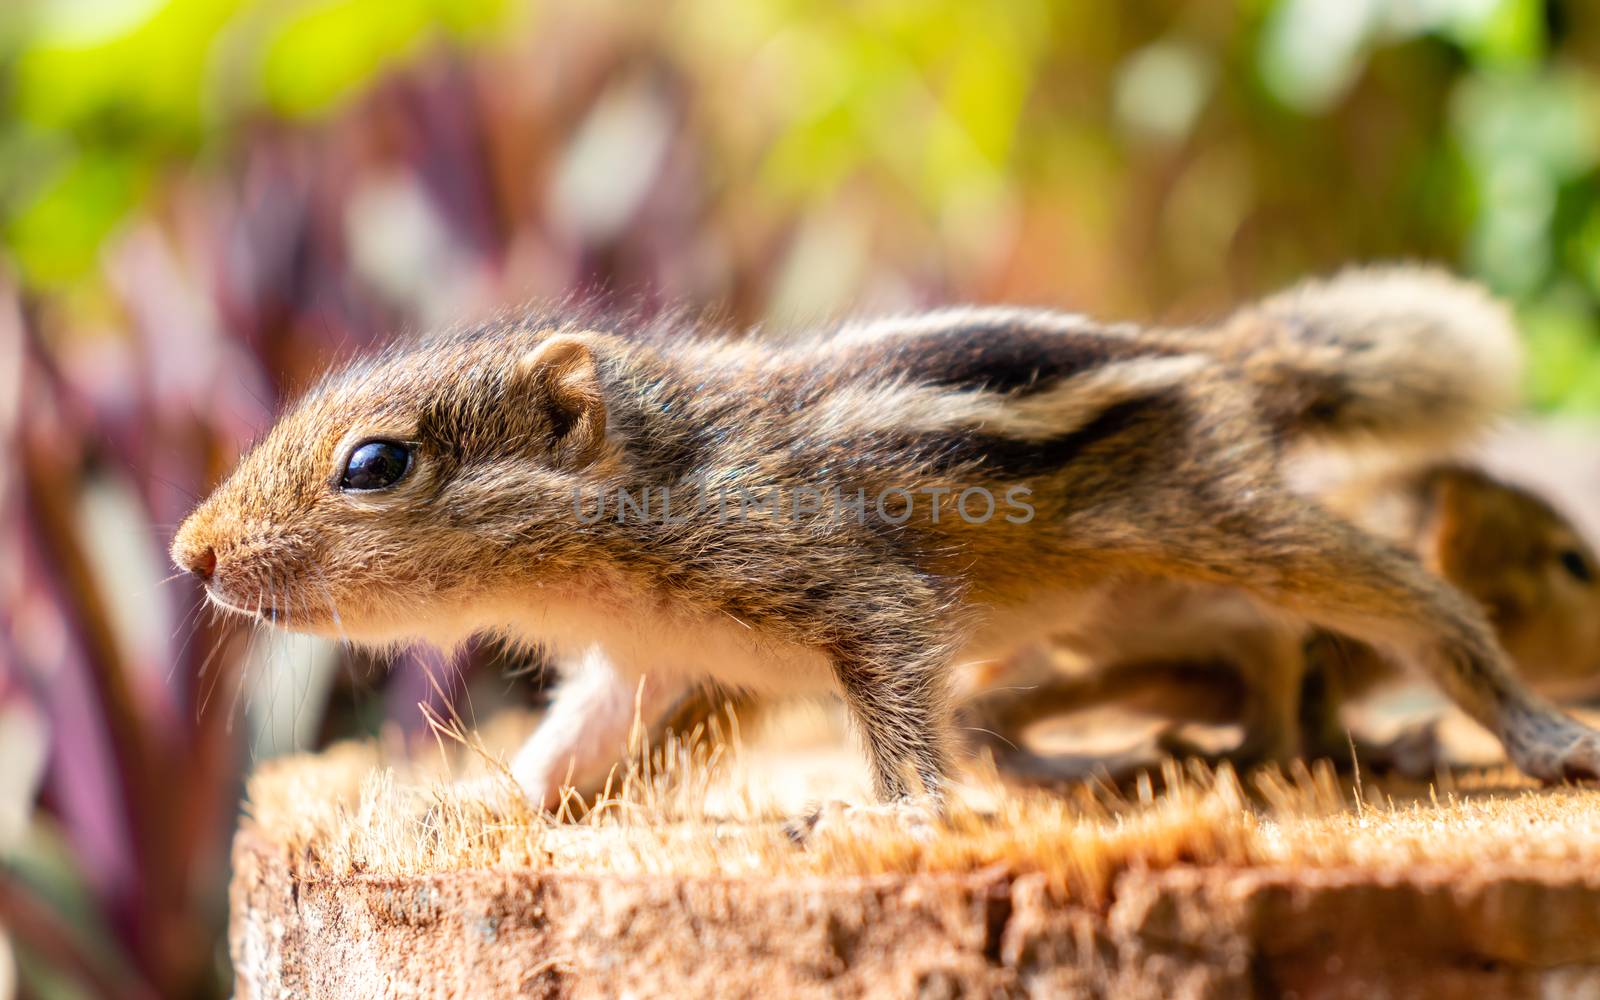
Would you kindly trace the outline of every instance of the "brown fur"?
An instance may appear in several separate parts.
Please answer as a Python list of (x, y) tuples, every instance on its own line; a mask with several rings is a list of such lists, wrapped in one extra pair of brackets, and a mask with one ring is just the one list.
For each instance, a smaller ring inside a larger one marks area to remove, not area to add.
[[(1176, 720), (1207, 723), (1244, 722), (1246, 739), (1218, 756), (1240, 765), (1302, 756), (1347, 759), (1352, 746), (1339, 709), (1395, 674), (1392, 664), (1370, 646), (1323, 632), (1305, 638), (1303, 627), (1253, 608), (1235, 592), (1159, 585), (1127, 588), (1116, 615), (1062, 641), (1091, 665), (1084, 673), (1065, 675), (1047, 663), (1026, 665), (963, 708), (969, 726), (1005, 769), (1054, 782), (1084, 777), (1091, 771), (1115, 771), (1119, 760), (1135, 770), (1148, 766), (1150, 755), (1133, 755), (1102, 765), (1091, 758), (1042, 759), (1025, 750), (1022, 729), (1044, 717), (1112, 703)], [(1419, 553), (1429, 568), (1481, 604), (1522, 675), (1541, 691), (1556, 695), (1593, 693), (1600, 676), (1600, 589), (1593, 552), (1572, 523), (1536, 495), (1459, 464), (1442, 464), (1340, 490), (1330, 500), (1337, 509)], [(1431, 773), (1435, 764), (1414, 730), (1394, 745), (1357, 743), (1362, 761)]]
[[(1519, 767), (1540, 778), (1600, 774), (1600, 737), (1534, 695), (1515, 677), (1479, 610), (1405, 554), (1294, 495), (1278, 476), (1284, 446), (1302, 436), (1468, 430), (1513, 372), (1484, 362), (1516, 353), (1504, 316), (1477, 291), (1431, 272), (1393, 269), (1351, 273), (1248, 309), (1213, 331), (1144, 331), (1026, 310), (962, 310), (854, 326), (788, 344), (548, 317), (496, 324), (386, 354), (331, 377), (292, 411), (179, 530), (173, 558), (205, 577), (217, 602), (288, 626), (369, 643), (421, 640), (448, 646), (481, 631), (551, 647), (572, 675), (512, 770), (534, 799), (548, 802), (560, 780), (604, 773), (636, 707), (651, 718), (702, 679), (757, 692), (839, 691), (855, 719), (882, 799), (940, 793), (951, 767), (950, 669), (959, 660), (994, 658), (1096, 611), (1112, 584), (1131, 577), (1234, 586), (1262, 604), (1383, 647), (1423, 671), (1500, 738)], [(413, 464), (391, 489), (357, 494), (339, 486), (351, 446), (376, 438), (405, 444)], [(719, 486), (759, 493), (804, 486), (828, 493), (817, 507), (713, 517)], [(573, 504), (574, 489), (592, 499), (667, 487), (689, 517), (667, 521)], [(975, 525), (956, 515), (960, 496), (977, 487), (1000, 499), (1024, 488), (1033, 517), (1023, 524), (1000, 515)], [(890, 498), (886, 516), (853, 517), (853, 497)], [(897, 488), (927, 498), (898, 521)], [(1374, 355), (1413, 359), (1412, 369), (1370, 363)]]

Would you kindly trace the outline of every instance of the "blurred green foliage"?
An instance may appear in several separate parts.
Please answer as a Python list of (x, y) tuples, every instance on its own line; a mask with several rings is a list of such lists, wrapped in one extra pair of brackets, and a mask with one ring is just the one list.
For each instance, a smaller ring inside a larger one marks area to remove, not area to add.
[(89, 271), (101, 241), (143, 194), (156, 171), (167, 163), (205, 153), (209, 144), (228, 142), (231, 127), (263, 110), (295, 117), (318, 115), (438, 35), (469, 40), (502, 23), (510, 5), (504, 0), (361, 0), (292, 4), (266, 0), (56, 0), (25, 5), (0, 34), (8, 67), (8, 99), (0, 146), (8, 152), (3, 184), (6, 240), (28, 282), (54, 288), (79, 280)]
[[(1237, 5), (1171, 2), (1126, 5), (1029, 0), (875, 0), (847, 5), (790, 0), (687, 0), (659, 5), (503, 0), (51, 0), (22, 5), (0, 29), (6, 84), (0, 130), (0, 207), (5, 247), (30, 289), (72, 294), (91, 279), (102, 242), (169, 170), (215, 161), (247, 126), (269, 119), (315, 120), (391, 69), (447, 44), (503, 46), (507, 38), (584, 23), (639, 55), (673, 63), (693, 85), (692, 103), (715, 123), (710, 168), (750, 174), (750, 196), (803, 214), (864, 185), (905, 220), (903, 231), (931, 233), (947, 251), (948, 289), (973, 294), (1033, 291), (1033, 284), (964, 281), (971, 256), (1031, 225), (1018, 213), (1063, 212), (1074, 255), (1056, 266), (1090, 269), (1120, 286), (1095, 303), (1123, 309), (1172, 304), (1182, 283), (1215, 283), (1203, 260), (1223, 252), (1231, 285), (1263, 285), (1344, 258), (1380, 255), (1443, 256), (1518, 303), (1536, 354), (1530, 386), (1539, 406), (1600, 408), (1600, 200), (1596, 13), (1577, 0), (1243, 0)], [(1261, 229), (1272, 213), (1293, 212), (1299, 236)], [(1160, 246), (1131, 249), (1155, 225)], [(1107, 258), (1098, 269), (1080, 259), (1098, 250)], [(874, 260), (899, 251), (873, 240)], [(1152, 271), (1145, 280), (1124, 273), (1144, 262)], [(1321, 190), (1323, 218), (1305, 207)]]

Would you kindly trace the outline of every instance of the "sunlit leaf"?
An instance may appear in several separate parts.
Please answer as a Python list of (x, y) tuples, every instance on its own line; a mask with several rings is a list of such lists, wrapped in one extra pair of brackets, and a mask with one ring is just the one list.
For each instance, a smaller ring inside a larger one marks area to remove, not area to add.
[(60, 169), (53, 180), (18, 214), (9, 221), (5, 237), (26, 278), (41, 285), (60, 285), (81, 278), (94, 262), (102, 242), (137, 197), (146, 176), (145, 165), (130, 157), (79, 156)]
[(1478, 64), (1498, 67), (1523, 66), (1535, 62), (1544, 54), (1546, 42), (1545, 23), (1545, 5), (1543, 0), (1479, 0), (1479, 2), (1454, 5), (1461, 10), (1446, 26), (1446, 33), (1463, 46)]
[(438, 33), (468, 32), (501, 18), (509, 5), (503, 0), (465, 0), (456, 4), (441, 0), (325, 0), (309, 5), (284, 21), (267, 45), (262, 62), (262, 83), (267, 102), (278, 111), (299, 116), (321, 113), (392, 64), (411, 55)]
[[(72, 31), (67, 24), (58, 24), (58, 34), (44, 34), (22, 52), (14, 68), (16, 113), (24, 120), (42, 127), (113, 133), (130, 139), (184, 141), (195, 139), (201, 126), (216, 37), (241, 5), (241, 0), (171, 0), (149, 8), (147, 17), (116, 22), (120, 30), (107, 34)], [(86, 6), (81, 16), (93, 18), (96, 7)]]

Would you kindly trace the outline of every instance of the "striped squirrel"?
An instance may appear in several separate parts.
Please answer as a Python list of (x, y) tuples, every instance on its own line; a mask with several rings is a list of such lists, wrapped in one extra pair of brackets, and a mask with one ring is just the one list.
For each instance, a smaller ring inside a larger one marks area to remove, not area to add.
[(331, 374), (292, 409), (179, 528), (171, 552), (219, 606), (288, 628), (374, 645), (419, 641), (450, 647), (479, 632), (551, 649), (565, 677), (547, 715), (510, 767), (531, 800), (549, 804), (560, 780), (584, 783), (610, 767), (637, 710), (652, 719), (700, 680), (767, 694), (838, 691), (859, 731), (880, 801), (941, 800), (952, 766), (951, 665), (994, 658), (1095, 614), (1108, 587), (1135, 577), (1231, 586), (1303, 620), (1368, 642), (1420, 670), (1500, 739), (1517, 767), (1542, 780), (1600, 777), (1600, 734), (1565, 715), (1518, 679), (1480, 610), (1406, 554), (1288, 490), (1279, 474), (1287, 448), (1321, 438), (1443, 443), (1475, 429), (1513, 400), (1520, 356), (1508, 317), (1480, 291), (1431, 270), (1361, 269), (1294, 288), (1201, 329), (1144, 329), (1044, 311), (976, 307), (843, 326), (798, 340), (721, 336), (680, 324), (529, 315), (394, 348)]
[[(1243, 723), (1245, 737), (1237, 747), (1209, 753), (1176, 739), (1162, 738), (1160, 750), (1248, 765), (1300, 757), (1347, 760), (1353, 749), (1363, 763), (1425, 777), (1440, 763), (1431, 725), (1411, 727), (1389, 743), (1370, 743), (1350, 735), (1341, 718), (1341, 707), (1396, 676), (1391, 664), (1370, 647), (1263, 612), (1240, 595), (1213, 587), (1125, 586), (1094, 626), (1059, 638), (1084, 667), (1067, 672), (1038, 655), (1002, 671), (960, 709), (965, 726), (1011, 776), (1055, 784), (1100, 774), (1123, 781), (1158, 758), (1151, 750), (1105, 756), (1043, 756), (1026, 749), (1025, 727), (1046, 717), (1116, 703), (1168, 719), (1216, 724)], [(1331, 507), (1418, 555), (1427, 567), (1482, 606), (1520, 674), (1538, 690), (1554, 696), (1593, 695), (1600, 683), (1600, 583), (1594, 551), (1574, 524), (1540, 496), (1467, 465), (1442, 462), (1342, 487), (1325, 498)]]

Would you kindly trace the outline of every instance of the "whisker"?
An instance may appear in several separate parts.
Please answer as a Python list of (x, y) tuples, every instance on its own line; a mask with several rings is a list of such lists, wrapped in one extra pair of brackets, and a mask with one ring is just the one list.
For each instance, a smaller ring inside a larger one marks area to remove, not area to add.
[(217, 656), (230, 637), (219, 637), (211, 651), (202, 662), (195, 679), (197, 683), (204, 683), (200, 701), (196, 709), (196, 721), (205, 714), (216, 689), (221, 673), (219, 669), (215, 675), (210, 673), (210, 669)]
[(191, 503), (198, 504), (201, 498), (190, 489), (161, 475), (145, 469), (144, 471), (151, 479), (176, 491), (188, 499)]
[(187, 626), (197, 622), (200, 612), (209, 601), (203, 594), (191, 603), (188, 611), (184, 614), (168, 639), (169, 642), (176, 640), (179, 632)]
[[(194, 640), (195, 636), (199, 630), (197, 627), (190, 627), (187, 634), (173, 657), (165, 678), (165, 682), (169, 687), (173, 684), (178, 670)], [(177, 638), (177, 634), (192, 622), (197, 625), (201, 603), (197, 601), (184, 616), (168, 641), (169, 643)]]
[(319, 567), (312, 567), (312, 578), (322, 593), (328, 613), (334, 623), (342, 645), (339, 655), (341, 667), (350, 685), (351, 697), (358, 710), (365, 710), (367, 703), (368, 693), (357, 676), (352, 651), (355, 645), (346, 630), (326, 578)]
[[(223, 647), (228, 644), (232, 637), (227, 636), (220, 639), (203, 662), (196, 678), (208, 681), (196, 714), (202, 716), (207, 709), (221, 679), (222, 673), (220, 669), (213, 675), (209, 672), (214, 660)], [(210, 627), (217, 628), (220, 623), (232, 617), (235, 613), (227, 609), (220, 608), (209, 596), (203, 605), (209, 608), (211, 614)], [(239, 674), (247, 673), (250, 650), (247, 644), (240, 662)], [(226, 731), (232, 733), (232, 717), (226, 722)]]
[(196, 675), (196, 681), (209, 681), (203, 695), (198, 710), (198, 714), (203, 714), (215, 689), (216, 684), (222, 673), (219, 669), (215, 675), (210, 674), (211, 666), (225, 644), (223, 640), (219, 639), (210, 652), (202, 662), (201, 666)]
[[(309, 711), (309, 703), (311, 699), (314, 679), (313, 674), (316, 665), (315, 648), (309, 643), (305, 643), (305, 662), (301, 674), (303, 686), (294, 711), (292, 734), (297, 734), (302, 717)], [(294, 613), (295, 603), (293, 595), (287, 592), (283, 595), (288, 621), (292, 622), (296, 619)], [(306, 748), (296, 742), (294, 748), (297, 752)]]
[(982, 727), (976, 726), (961, 727), (964, 731), (984, 734), (991, 736), (1004, 743), (1011, 749), (1015, 751), (1021, 749), (1018, 745), (1006, 736), (996, 731)]
[[(255, 614), (250, 637), (246, 649), (246, 655), (243, 666), (236, 681), (228, 715), (228, 729), (230, 733), (239, 713), (240, 702), (244, 695), (250, 669), (255, 666), (259, 647), (261, 643), (262, 627), (260, 618), (263, 596), (258, 588), (255, 603)], [(258, 748), (252, 740), (251, 751), (251, 759), (255, 762), (259, 757)], [(244, 706), (248, 712), (251, 702), (247, 700)]]

